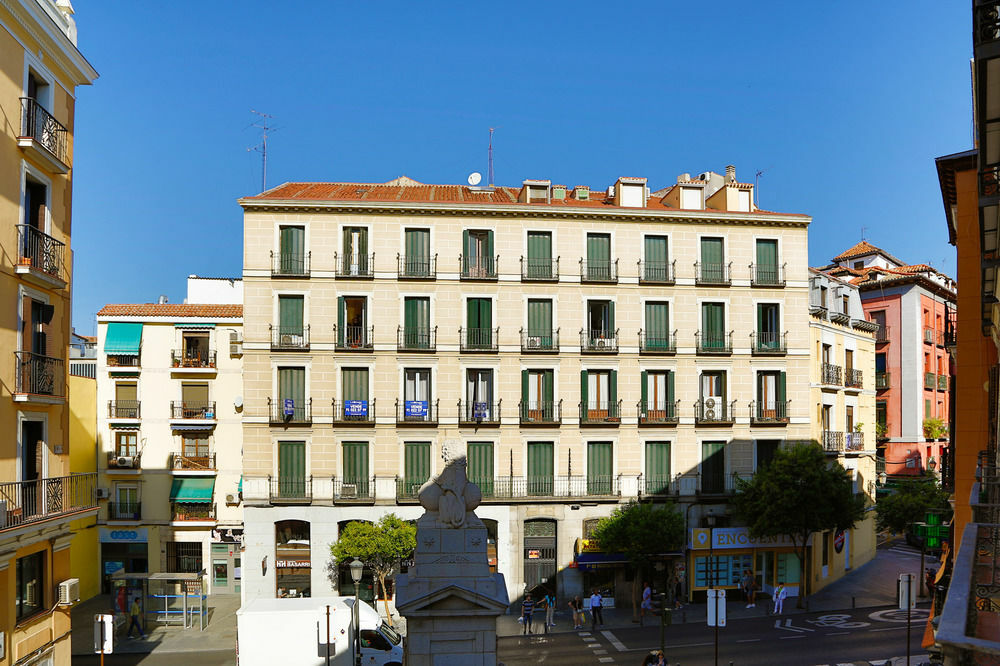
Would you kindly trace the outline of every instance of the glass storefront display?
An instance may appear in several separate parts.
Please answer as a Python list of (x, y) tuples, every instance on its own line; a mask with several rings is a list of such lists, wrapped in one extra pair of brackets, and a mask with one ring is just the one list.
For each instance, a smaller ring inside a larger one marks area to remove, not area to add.
[(305, 521), (288, 520), (275, 523), (276, 544), (275, 561), (276, 596), (280, 598), (289, 597), (311, 597), (311, 565), (310, 524)]

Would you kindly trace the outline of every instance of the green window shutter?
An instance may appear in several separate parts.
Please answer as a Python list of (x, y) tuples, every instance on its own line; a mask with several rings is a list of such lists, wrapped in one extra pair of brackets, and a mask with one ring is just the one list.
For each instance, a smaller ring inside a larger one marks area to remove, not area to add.
[(606, 234), (588, 234), (587, 241), (588, 262), (594, 262), (595, 265), (606, 266), (610, 258), (610, 235)]
[(551, 346), (552, 324), (552, 302), (549, 300), (528, 300), (528, 335), (534, 337), (543, 337), (542, 343), (546, 346)]
[(304, 299), (302, 296), (279, 296), (279, 332), (282, 334), (301, 335), (303, 331)]
[(480, 314), (479, 303), (480, 299), (470, 298), (467, 301), (467, 327), (470, 329), (479, 328), (480, 324), (479, 319)]
[(702, 490), (706, 492), (722, 492), (724, 488), (725, 462), (724, 455), (724, 442), (703, 442), (702, 447), (702, 455), (701, 474)]
[(663, 236), (646, 236), (644, 240), (644, 251), (645, 261), (661, 269), (667, 260), (667, 239)]
[(777, 380), (777, 386), (776, 388), (779, 416), (783, 417), (787, 417), (786, 393), (786, 373), (783, 371), (778, 373)]
[(644, 370), (640, 372), (641, 380), (641, 402), (643, 411), (649, 407), (647, 406), (648, 400), (648, 372)]
[(302, 257), (304, 250), (304, 229), (301, 227), (280, 227), (280, 254), (284, 257)]
[(368, 369), (364, 368), (358, 369), (344, 369), (342, 374), (343, 376), (343, 398), (345, 401), (350, 400), (368, 400), (369, 395), (368, 378)]
[(279, 368), (278, 376), (279, 399), (282, 403), (286, 399), (293, 399), (297, 409), (304, 406), (305, 394), (305, 368)]
[(675, 371), (667, 371), (666, 376), (666, 398), (668, 415), (673, 416), (677, 416), (674, 414), (675, 392)]
[(551, 234), (547, 232), (528, 232), (528, 259), (538, 262), (543, 262), (552, 258), (551, 243)]
[(359, 228), (359, 246), (358, 250), (359, 258), (359, 262), (362, 268), (363, 273), (367, 272), (368, 250), (368, 228)]
[(585, 414), (588, 407), (588, 371), (584, 370), (581, 370), (581, 408)]
[(611, 490), (612, 460), (612, 442), (589, 442), (587, 448), (587, 482), (589, 494), (609, 494)]
[(486, 246), (487, 260), (485, 266), (492, 268), (491, 272), (495, 272), (497, 268), (495, 265), (494, 244), (494, 231), (490, 229), (487, 233), (487, 241)]
[(305, 493), (305, 442), (297, 441), (283, 441), (278, 443), (278, 483), (279, 495), (283, 497), (303, 497)]
[(470, 262), (469, 256), (471, 247), (470, 242), (470, 235), (468, 230), (463, 230), (462, 235), (462, 254), (463, 262), (462, 269), (463, 273), (468, 273)]
[(530, 395), (529, 386), (529, 371), (525, 369), (521, 371), (521, 399), (524, 406), (523, 409), (528, 409), (529, 395)]
[(615, 301), (608, 301), (608, 324), (609, 328), (607, 332), (610, 335), (614, 334), (616, 329), (615, 322)]
[(410, 489), (418, 488), (430, 477), (430, 442), (406, 442), (404, 450), (404, 477)]
[(485, 299), (478, 299), (479, 303), (479, 319), (480, 327), (486, 329), (492, 329), (492, 306), (491, 299), (483, 298)]
[(469, 442), (467, 452), (468, 476), (469, 480), (478, 485), (484, 496), (492, 495), (493, 488), (494, 474), (493, 442)]
[(549, 442), (528, 442), (527, 447), (528, 451), (527, 470), (529, 494), (539, 495), (552, 493), (553, 479), (553, 444)]
[(337, 344), (342, 347), (345, 343), (346, 315), (346, 303), (344, 297), (337, 297), (337, 320), (338, 324), (337, 329)]
[(609, 399), (608, 412), (609, 417), (619, 417), (617, 410), (617, 370), (611, 370), (609, 373), (609, 386), (608, 395)]
[[(764, 325), (765, 317), (764, 306), (761, 304), (757, 304), (757, 330), (758, 334), (764, 331)], [(760, 342), (763, 343), (763, 341)]]
[[(545, 370), (543, 373), (543, 400), (550, 406), (554, 401), (554, 372), (551, 370)], [(551, 408), (547, 407), (545, 408), (548, 410)]]
[(756, 240), (756, 258), (758, 266), (770, 271), (776, 269), (778, 260), (778, 255), (777, 240)]
[(723, 239), (719, 238), (701, 238), (701, 259), (703, 263), (710, 265), (717, 265), (724, 263), (723, 243)]
[(645, 469), (646, 493), (660, 493), (668, 490), (670, 481), (670, 442), (647, 442), (645, 447), (646, 459)]
[(368, 442), (343, 442), (343, 483), (358, 484), (359, 490), (363, 487), (367, 490), (369, 478), (368, 467)]
[(652, 348), (666, 348), (669, 344), (669, 312), (667, 303), (647, 302), (645, 306), (646, 334), (646, 346)]

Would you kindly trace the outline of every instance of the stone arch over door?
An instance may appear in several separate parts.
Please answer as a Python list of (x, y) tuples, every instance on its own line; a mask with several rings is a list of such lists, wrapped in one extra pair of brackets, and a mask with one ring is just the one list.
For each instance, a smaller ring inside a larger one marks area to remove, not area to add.
[(557, 571), (556, 562), (557, 526), (556, 521), (549, 519), (533, 519), (524, 521), (523, 536), (523, 570), (526, 592), (532, 592), (536, 598), (547, 592), (557, 593)]

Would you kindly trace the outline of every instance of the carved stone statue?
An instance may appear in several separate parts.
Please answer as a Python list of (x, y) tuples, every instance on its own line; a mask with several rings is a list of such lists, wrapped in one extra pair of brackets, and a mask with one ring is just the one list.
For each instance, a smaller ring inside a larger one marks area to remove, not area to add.
[(481, 503), (482, 493), (477, 485), (468, 481), (467, 474), (467, 462), (464, 456), (455, 457), (450, 443), (446, 442), (442, 447), (442, 457), (445, 462), (445, 468), (438, 477), (428, 480), (419, 490), (418, 498), (420, 503), (428, 513), (437, 517), (437, 522), (446, 527), (460, 528), (466, 525), (466, 515), (474, 511)]

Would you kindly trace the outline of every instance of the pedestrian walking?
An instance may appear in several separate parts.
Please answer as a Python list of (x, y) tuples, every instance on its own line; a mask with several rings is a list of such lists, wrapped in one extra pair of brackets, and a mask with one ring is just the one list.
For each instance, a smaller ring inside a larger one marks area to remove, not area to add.
[(782, 581), (779, 581), (777, 586), (774, 590), (773, 598), (774, 600), (774, 615), (781, 615), (783, 611), (783, 605), (784, 601), (787, 597), (787, 591)]
[(640, 626), (642, 626), (645, 614), (648, 611), (652, 612), (652, 593), (649, 581), (645, 581), (643, 584), (642, 600), (640, 606)]
[(543, 601), (545, 605), (545, 621), (547, 627), (555, 627), (554, 616), (556, 601), (555, 596), (552, 592), (547, 591)]
[(578, 594), (569, 603), (572, 610), (574, 629), (582, 629), (584, 621), (583, 612), (583, 603), (581, 598)]
[(599, 623), (602, 627), (604, 625), (602, 612), (603, 604), (603, 599), (597, 588), (594, 588), (590, 600), (590, 605), (592, 621), (592, 631)]
[(750, 587), (752, 576), (750, 569), (744, 569), (740, 582), (740, 588), (743, 593), (747, 603), (746, 608), (751, 608), (750, 591)]
[(138, 597), (135, 597), (130, 608), (130, 623), (127, 632), (127, 638), (131, 638), (133, 626), (138, 631), (139, 637), (144, 638), (146, 637), (141, 623), (141, 616), (142, 614)]
[(532, 594), (529, 592), (525, 594), (522, 604), (522, 612), (521, 616), (523, 627), (523, 633), (526, 634), (532, 633), (532, 616), (534, 611), (535, 603), (532, 599)]
[(749, 583), (747, 592), (749, 601), (748, 608), (754, 608), (756, 605), (756, 598), (758, 586), (756, 581), (756, 577), (751, 574), (751, 577)]

